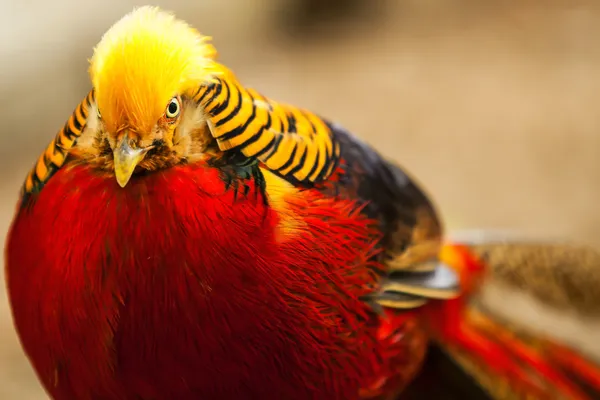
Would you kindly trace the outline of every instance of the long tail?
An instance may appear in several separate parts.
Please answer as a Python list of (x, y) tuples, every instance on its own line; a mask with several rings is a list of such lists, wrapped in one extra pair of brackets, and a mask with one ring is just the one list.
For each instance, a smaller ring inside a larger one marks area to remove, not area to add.
[(557, 243), (538, 243), (530, 241), (505, 241), (495, 236), (493, 240), (489, 239), (448, 243), (443, 250), (441, 259), (460, 273), (464, 295), (457, 299), (433, 304), (427, 311), (428, 321), (439, 348), (457, 364), (461, 366), (493, 399), (558, 399), (581, 400), (600, 399), (600, 255), (591, 248)]

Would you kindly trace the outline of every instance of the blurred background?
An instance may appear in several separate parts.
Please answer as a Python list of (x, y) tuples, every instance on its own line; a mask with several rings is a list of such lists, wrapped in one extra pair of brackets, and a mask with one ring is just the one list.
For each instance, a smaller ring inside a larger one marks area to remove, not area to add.
[[(214, 39), (222, 61), (235, 70), (242, 81), (273, 98), (305, 107), (338, 121), (402, 165), (423, 184), (438, 205), (449, 229), (468, 228), (504, 228), (567, 238), (600, 246), (600, 72), (600, 1), (554, 0), (299, 0), (172, 0), (153, 3), (171, 10)], [(20, 184), (33, 162), (90, 88), (87, 75), (87, 60), (103, 32), (120, 17), (144, 1), (105, 0), (99, 2), (24, 0), (16, 3), (2, 0), (0, 58), (0, 117), (4, 125), (0, 135), (0, 218), (2, 241), (10, 223)], [(0, 289), (0, 400), (45, 399), (14, 335), (3, 285)]]

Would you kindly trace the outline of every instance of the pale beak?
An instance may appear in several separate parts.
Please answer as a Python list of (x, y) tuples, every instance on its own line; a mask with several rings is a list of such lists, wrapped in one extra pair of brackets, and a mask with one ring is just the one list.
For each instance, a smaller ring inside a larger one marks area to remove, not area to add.
[(118, 183), (121, 187), (125, 187), (129, 181), (136, 167), (143, 159), (147, 152), (151, 148), (131, 148), (129, 135), (125, 134), (119, 139), (113, 152), (114, 158), (114, 167), (116, 179)]

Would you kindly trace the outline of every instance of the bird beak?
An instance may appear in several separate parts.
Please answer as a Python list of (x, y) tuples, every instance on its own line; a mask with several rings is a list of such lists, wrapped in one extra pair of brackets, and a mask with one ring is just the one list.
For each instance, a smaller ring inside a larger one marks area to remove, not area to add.
[(113, 152), (114, 158), (114, 165), (115, 175), (118, 183), (121, 187), (125, 187), (129, 181), (136, 167), (143, 159), (147, 152), (151, 148), (131, 148), (129, 135), (125, 134), (119, 139)]

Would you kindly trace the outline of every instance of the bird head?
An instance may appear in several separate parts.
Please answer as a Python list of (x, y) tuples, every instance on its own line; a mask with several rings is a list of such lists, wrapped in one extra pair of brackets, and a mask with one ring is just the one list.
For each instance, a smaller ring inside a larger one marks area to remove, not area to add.
[(161, 148), (164, 154), (174, 150), (187, 132), (179, 132), (183, 127), (182, 119), (186, 111), (186, 96), (203, 84), (210, 82), (219, 69), (214, 61), (216, 51), (208, 42), (208, 38), (174, 16), (155, 7), (145, 6), (136, 9), (123, 17), (106, 32), (94, 50), (89, 71), (95, 93), (98, 127), (112, 152), (115, 177), (122, 188), (127, 184), (136, 168), (143, 161), (150, 165), (151, 150)]

